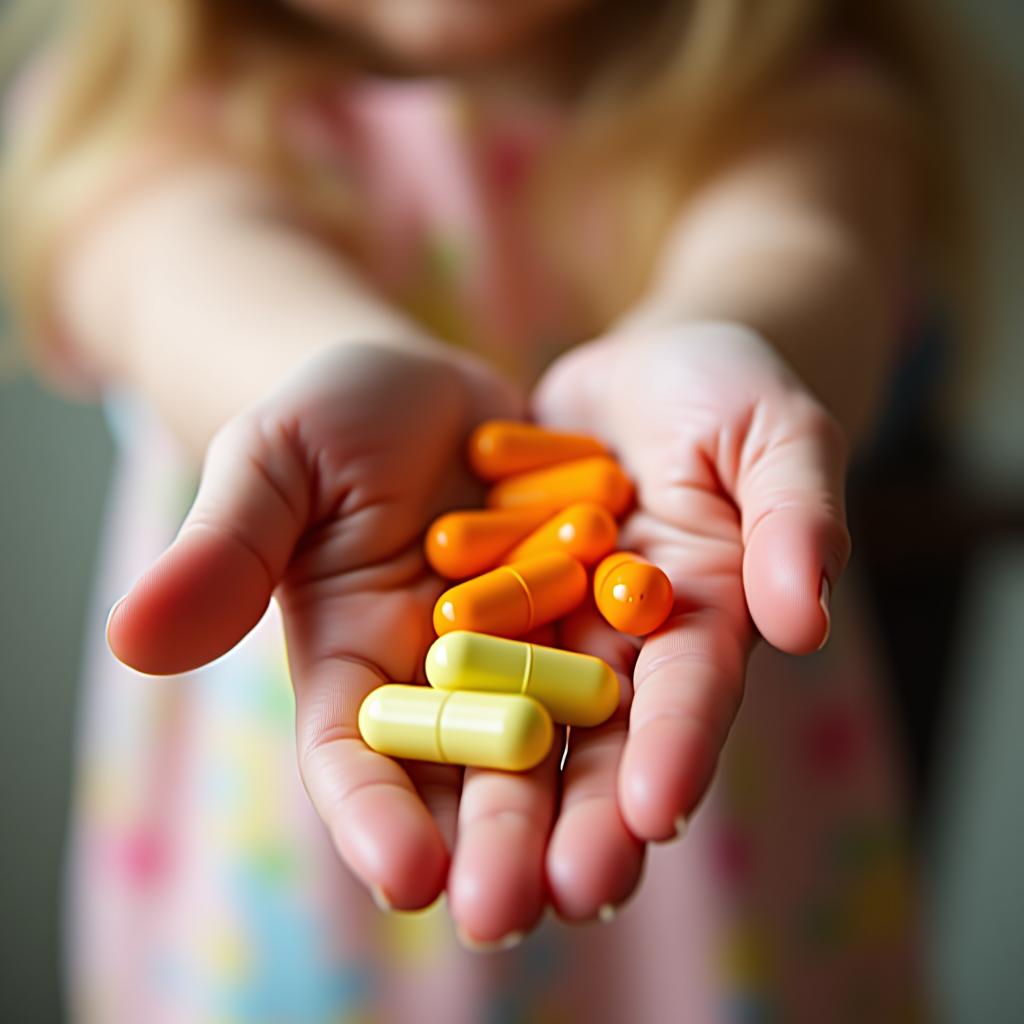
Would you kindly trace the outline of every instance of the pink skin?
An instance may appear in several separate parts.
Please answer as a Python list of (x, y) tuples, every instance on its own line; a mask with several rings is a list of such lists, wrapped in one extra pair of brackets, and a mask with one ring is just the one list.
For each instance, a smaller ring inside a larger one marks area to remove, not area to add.
[(623, 538), (670, 573), (678, 599), (675, 615), (642, 643), (612, 631), (589, 604), (560, 625), (562, 644), (600, 655), (618, 670), (624, 686), (619, 713), (598, 729), (572, 731), (566, 768), (559, 780), (557, 747), (540, 767), (520, 775), (394, 761), (369, 750), (357, 735), (356, 714), (364, 695), (384, 680), (421, 680), (433, 603), (443, 584), (427, 572), (420, 548), (424, 527), (442, 509), (479, 500), (480, 490), (462, 470), (461, 449), (470, 428), (486, 415), (516, 416), (522, 408), (503, 382), (475, 363), (351, 346), (316, 356), (259, 406), (228, 423), (210, 446), (199, 495), (176, 541), (113, 611), (107, 632), (114, 653), (143, 672), (171, 673), (197, 666), (228, 650), (253, 627), (273, 593), (282, 605), (296, 699), (299, 760), (308, 791), (347, 865), (384, 901), (400, 909), (426, 906), (447, 886), (451, 913), (466, 939), (484, 944), (533, 927), (548, 901), (568, 920), (587, 920), (627, 899), (640, 878), (645, 841), (669, 839), (702, 796), (741, 696), (746, 658), (755, 637), (750, 615), (766, 640), (794, 654), (816, 649), (828, 628), (818, 597), (822, 574), (835, 584), (849, 547), (842, 516), (843, 444), (838, 430), (763, 341), (744, 328), (698, 324), (648, 337), (607, 339), (575, 350), (554, 365), (536, 393), (536, 414), (543, 423), (597, 433), (615, 450), (638, 482), (640, 504), (625, 525)]
[[(116, 656), (144, 673), (168, 674), (198, 666), (228, 650), (256, 624), (273, 593), (282, 607), (296, 701), (298, 752), (306, 787), (346, 863), (380, 898), (398, 908), (423, 907), (445, 888), (458, 813), (462, 815), (469, 869), (451, 873), (453, 892), (492, 891), (500, 903), (473, 908), (471, 935), (490, 939), (489, 914), (500, 932), (531, 926), (543, 907), (542, 855), (553, 806), (554, 763), (534, 773), (543, 800), (530, 792), (531, 778), (476, 771), (465, 779), (459, 768), (398, 762), (368, 750), (359, 736), (355, 718), (364, 695), (385, 680), (420, 681), (434, 603), (444, 584), (427, 571), (421, 549), (423, 529), (442, 509), (479, 502), (483, 492), (463, 467), (462, 450), (469, 431), (486, 415), (519, 415), (523, 406), (511, 388), (484, 367), (459, 355), (429, 357), (369, 346), (348, 346), (313, 357), (259, 406), (227, 423), (210, 445), (198, 497), (174, 543), (111, 612), (108, 639)], [(531, 835), (535, 854), (522, 871), (501, 858), (488, 863), (499, 883), (472, 881), (474, 850), (511, 849), (505, 836), (511, 822), (519, 851)], [(521, 806), (530, 808), (530, 826), (515, 825)], [(509, 903), (525, 889), (533, 900)]]
[(569, 645), (600, 655), (633, 682), (628, 733), (620, 721), (571, 735), (561, 811), (547, 854), (552, 903), (574, 917), (592, 915), (603, 902), (618, 903), (634, 885), (639, 869), (638, 841), (669, 840), (702, 797), (741, 699), (746, 661), (757, 634), (781, 650), (800, 655), (815, 650), (827, 638), (828, 618), (820, 602), (822, 577), (834, 586), (850, 553), (843, 509), (845, 445), (840, 429), (763, 340), (747, 329), (727, 324), (696, 324), (651, 335), (608, 338), (570, 352), (552, 367), (534, 395), (534, 413), (543, 424), (595, 434), (608, 443), (638, 483), (639, 506), (623, 526), (622, 545), (640, 551), (670, 574), (677, 600), (672, 616), (636, 649), (586, 608), (562, 628)]

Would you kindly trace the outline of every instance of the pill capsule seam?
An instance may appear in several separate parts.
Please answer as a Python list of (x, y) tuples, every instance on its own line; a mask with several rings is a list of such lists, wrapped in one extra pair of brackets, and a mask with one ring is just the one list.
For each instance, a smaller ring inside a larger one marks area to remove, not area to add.
[(534, 645), (527, 642), (525, 652), (525, 661), (520, 688), (520, 694), (528, 695), (529, 684), (532, 678), (534, 655)]
[(451, 764), (445, 752), (442, 737), (442, 723), (444, 710), (452, 694), (448, 693), (437, 708), (434, 720), (434, 744), (441, 757), (442, 763)]
[(528, 611), (528, 626), (524, 632), (527, 632), (533, 628), (535, 620), (535, 603), (530, 588), (519, 572), (514, 569), (511, 565), (506, 565), (501, 567), (509, 572), (516, 580), (519, 584), (525, 597)]

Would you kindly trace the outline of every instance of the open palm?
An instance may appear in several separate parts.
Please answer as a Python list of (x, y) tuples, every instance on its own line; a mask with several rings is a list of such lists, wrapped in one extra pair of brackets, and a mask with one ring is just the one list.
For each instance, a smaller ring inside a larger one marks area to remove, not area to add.
[[(299, 759), (306, 786), (342, 857), (382, 902), (405, 909), (426, 906), (448, 885), (455, 914), (468, 936), (486, 942), (532, 926), (544, 907), (542, 861), (554, 800), (557, 751), (534, 772), (520, 775), (392, 760), (365, 747), (355, 726), (359, 705), (368, 692), (385, 681), (422, 681), (423, 654), (433, 637), (430, 612), (443, 584), (427, 570), (421, 551), (425, 525), (443, 509), (480, 503), (481, 494), (462, 460), (467, 433), (483, 418), (521, 414), (518, 397), (496, 374), (460, 356), (420, 356), (378, 347), (349, 345), (317, 356), (261, 403), (228, 423), (210, 444), (196, 500), (176, 540), (113, 611), (108, 629), (111, 647), (123, 661), (144, 672), (163, 674), (189, 670), (226, 652), (257, 624), (273, 594), (281, 605), (296, 700)], [(517, 814), (525, 806), (548, 809), (529, 821)]]
[(842, 519), (843, 446), (838, 430), (760, 339), (736, 328), (707, 326), (643, 338), (606, 339), (568, 354), (543, 379), (534, 403), (541, 421), (598, 435), (616, 451), (638, 483), (639, 508), (624, 525), (623, 543), (644, 552), (670, 573), (678, 599), (675, 615), (640, 647), (584, 609), (561, 625), (562, 643), (603, 656), (624, 680), (621, 711), (602, 728), (573, 731), (564, 771), (559, 772), (558, 745), (540, 766), (523, 774), (400, 762), (370, 751), (359, 737), (355, 718), (364, 695), (384, 681), (422, 681), (423, 656), (432, 636), (430, 610), (443, 584), (426, 570), (421, 551), (422, 530), (439, 511), (481, 498), (461, 459), (466, 435), (480, 419), (522, 412), (505, 383), (475, 362), (351, 346), (327, 352), (304, 365), (267, 400), (231, 421), (210, 445), (199, 494), (176, 541), (112, 613), (108, 634), (115, 654), (142, 671), (171, 674), (204, 664), (228, 650), (257, 623), (273, 593), (282, 607), (296, 700), (299, 758), (307, 788), (342, 857), (382, 902), (404, 909), (425, 906), (447, 887), (451, 912), (466, 938), (498, 943), (532, 927), (548, 900), (568, 919), (587, 919), (626, 899), (639, 879), (645, 841), (669, 838), (702, 795), (741, 695), (746, 657), (754, 637), (749, 614), (765, 637), (787, 651), (818, 647), (828, 623), (819, 601), (821, 578), (836, 582), (848, 545)]
[(551, 368), (534, 395), (534, 413), (543, 424), (595, 434), (609, 444), (638, 484), (637, 509), (623, 526), (622, 545), (642, 552), (670, 575), (677, 601), (670, 619), (640, 644), (628, 642), (600, 620), (593, 608), (581, 610), (561, 627), (564, 644), (602, 656), (632, 682), (633, 698), (616, 719), (599, 729), (572, 731), (564, 774), (562, 809), (548, 848), (548, 870), (555, 904), (581, 910), (594, 891), (581, 889), (580, 880), (604, 877), (607, 900), (621, 899), (624, 874), (635, 860), (636, 840), (665, 840), (679, 833), (710, 782), (720, 750), (741, 700), (747, 657), (758, 632), (777, 648), (793, 653), (813, 652), (828, 636), (827, 596), (846, 563), (850, 547), (842, 509), (846, 446), (840, 428), (764, 341), (750, 330), (730, 324), (713, 323), (605, 338), (569, 353)]

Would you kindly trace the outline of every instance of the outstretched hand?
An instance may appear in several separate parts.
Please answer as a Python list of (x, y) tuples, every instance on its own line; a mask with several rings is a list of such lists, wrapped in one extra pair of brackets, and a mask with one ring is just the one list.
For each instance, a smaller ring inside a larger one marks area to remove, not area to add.
[(825, 597), (848, 557), (841, 499), (844, 461), (842, 433), (762, 340), (738, 327), (705, 324), (646, 338), (609, 338), (575, 350), (553, 366), (535, 394), (535, 415), (544, 424), (595, 434), (608, 443), (638, 483), (638, 508), (624, 525), (622, 544), (642, 552), (670, 573), (677, 597), (675, 613), (641, 645), (609, 629), (589, 606), (560, 625), (561, 644), (601, 655), (619, 671), (625, 690), (620, 712), (601, 728), (572, 730), (564, 772), (559, 772), (560, 743), (540, 766), (523, 774), (395, 761), (365, 747), (355, 723), (361, 700), (380, 683), (421, 681), (434, 601), (444, 585), (427, 570), (422, 554), (422, 531), (444, 509), (478, 504), (482, 493), (464, 468), (463, 448), (468, 431), (483, 418), (520, 416), (520, 401), (501, 378), (465, 358), (417, 355), (366, 345), (334, 349), (306, 363), (270, 397), (226, 425), (210, 445), (198, 496), (176, 541), (113, 611), (107, 633), (115, 654), (140, 671), (163, 674), (196, 668), (229, 650), (258, 622), (273, 594), (281, 605), (295, 692), (300, 765), (305, 784), (341, 855), (379, 901), (396, 908), (425, 907), (447, 888), (451, 912), (466, 942), (506, 944), (535, 924), (548, 901), (568, 919), (589, 919), (625, 900), (638, 882), (645, 841), (671, 838), (702, 796), (740, 699), (753, 622), (767, 641), (795, 654), (816, 649), (828, 631)]
[(486, 942), (532, 926), (544, 908), (542, 858), (554, 805), (557, 752), (534, 772), (518, 775), (393, 760), (365, 747), (355, 721), (364, 695), (385, 681), (422, 681), (423, 656), (433, 637), (430, 611), (444, 584), (427, 570), (421, 550), (424, 527), (444, 509), (480, 504), (481, 490), (469, 475), (462, 455), (467, 434), (478, 421), (491, 416), (519, 416), (523, 406), (512, 388), (490, 370), (459, 355), (428, 357), (372, 346), (348, 345), (311, 359), (262, 403), (227, 423), (210, 444), (197, 497), (175, 541), (111, 613), (107, 637), (116, 656), (140, 671), (162, 675), (193, 669), (226, 652), (259, 622), (273, 594), (281, 605), (295, 695), (300, 768), (306, 786), (342, 857), (380, 902), (400, 909), (426, 906), (448, 885), (456, 918), (470, 938)]
[(607, 821), (619, 812), (631, 835), (645, 841), (665, 840), (680, 832), (708, 785), (743, 692), (746, 662), (757, 633), (780, 650), (796, 654), (812, 653), (826, 641), (829, 629), (828, 597), (848, 559), (850, 544), (844, 517), (845, 440), (841, 429), (762, 338), (745, 328), (727, 323), (709, 323), (644, 334), (609, 337), (568, 353), (549, 370), (534, 396), (534, 415), (544, 425), (594, 434), (609, 444), (638, 485), (638, 507), (624, 525), (620, 545), (641, 552), (669, 573), (677, 599), (667, 622), (641, 643), (628, 648), (592, 610), (583, 609), (562, 626), (565, 644), (600, 655), (634, 682), (627, 720), (570, 735), (562, 808), (581, 804), (579, 828), (564, 808), (551, 841), (549, 858), (557, 875), (583, 856), (613, 860), (624, 855), (612, 829), (588, 830), (583, 817), (598, 818), (594, 797), (599, 792)]

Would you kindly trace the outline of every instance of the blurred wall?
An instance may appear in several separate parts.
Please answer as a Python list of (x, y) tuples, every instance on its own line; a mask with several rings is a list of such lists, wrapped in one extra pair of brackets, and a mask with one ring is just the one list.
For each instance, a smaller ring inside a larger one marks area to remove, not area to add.
[[(0, 380), (0, 728), (0, 1014), (1, 1021), (59, 1021), (58, 961), (59, 945), (58, 906), (82, 618), (112, 448), (97, 410), (71, 406), (44, 394), (28, 380)], [(959, 645), (960, 700), (947, 732), (947, 763), (931, 847), (934, 946), (931, 955), (943, 1020), (956, 1022), (1024, 1020), (1024, 881), (1024, 816), (1019, 792), (1024, 778), (1024, 615), (1024, 545), (996, 537), (976, 565), (971, 584), (971, 609)], [(998, 313), (977, 400), (970, 406), (962, 436), (961, 463), (973, 486), (994, 494), (1019, 492), (1024, 479), (1024, 290), (1019, 288), (1024, 262), (1024, 226), (994, 204), (990, 222), (1001, 249)], [(1010, 0), (986, 0), (969, 9), (1024, 96), (1024, 7)]]
[(0, 908), (0, 1021), (37, 1023), (61, 1020), (58, 998), (59, 898), (81, 630), (102, 503), (111, 460), (111, 448), (98, 410), (67, 405), (42, 393), (30, 380), (0, 381), (0, 682)]
[[(929, 850), (932, 942), (931, 961), (941, 1020), (962, 1024), (1016, 1024), (1024, 1019), (1024, 812), (1024, 742), (1024, 534), (1019, 520), (1014, 530), (994, 531), (975, 559), (964, 600), (966, 612), (956, 644), (954, 694), (945, 729), (945, 752)], [(995, 308), (982, 369), (960, 433), (959, 469), (964, 486), (994, 507), (1024, 507), (1024, 192), (1020, 164), (1000, 162), (998, 149), (979, 170), (982, 196), (987, 197), (986, 228), (997, 258), (988, 284)], [(1015, 97), (1024, 105), (1024, 6), (1014, 0), (946, 0), (974, 20), (988, 48), (1013, 86)], [(1021, 152), (1020, 124), (1016, 125), (1007, 142)], [(998, 135), (1007, 126), (996, 123), (986, 127)]]

